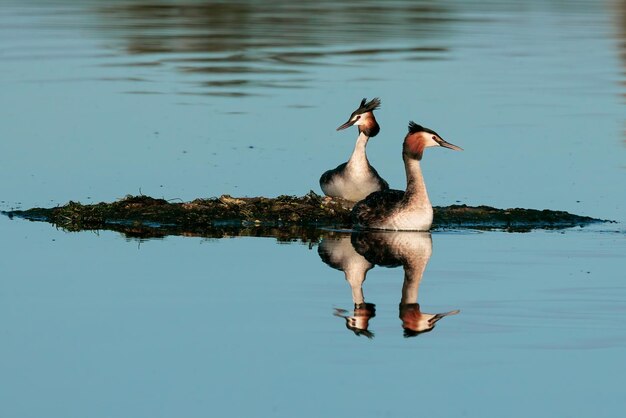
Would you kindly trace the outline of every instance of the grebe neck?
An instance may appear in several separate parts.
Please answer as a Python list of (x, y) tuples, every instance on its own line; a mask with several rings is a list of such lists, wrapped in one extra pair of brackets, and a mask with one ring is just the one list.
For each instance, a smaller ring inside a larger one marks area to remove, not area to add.
[(417, 303), (419, 288), (428, 260), (428, 258), (424, 259), (423, 257), (417, 257), (414, 263), (404, 264), (404, 280), (402, 290), (401, 304), (410, 304)]
[(346, 280), (349, 284), (351, 288), (353, 302), (356, 304), (360, 304), (365, 303), (362, 285), (365, 278), (365, 272), (361, 271), (345, 270), (344, 272)]
[(369, 139), (369, 136), (362, 132), (360, 132), (356, 142), (354, 150), (348, 162), (348, 165), (353, 166), (367, 166), (369, 163), (366, 154), (366, 146)]
[(407, 187), (403, 200), (412, 206), (431, 207), (419, 160), (403, 155), (405, 166), (407, 182)]

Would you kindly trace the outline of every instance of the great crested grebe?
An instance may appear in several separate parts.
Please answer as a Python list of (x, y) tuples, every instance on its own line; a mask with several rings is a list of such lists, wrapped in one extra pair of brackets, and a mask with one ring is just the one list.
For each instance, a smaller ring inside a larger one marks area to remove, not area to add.
[(359, 108), (352, 113), (348, 121), (337, 128), (338, 132), (353, 125), (358, 127), (359, 133), (353, 153), (348, 161), (331, 170), (326, 171), (320, 178), (320, 186), (326, 196), (342, 198), (349, 201), (356, 202), (363, 199), (372, 192), (390, 189), (388, 184), (369, 163), (366, 154), (366, 146), (369, 138), (377, 135), (380, 129), (372, 111), (380, 107), (380, 98), (375, 98), (368, 102), (365, 98), (361, 102)]
[(363, 335), (369, 338), (374, 337), (374, 333), (369, 330), (369, 322), (376, 314), (375, 304), (366, 302), (364, 297), (363, 286), (368, 271), (375, 266), (367, 260), (355, 250), (351, 242), (351, 235), (347, 233), (332, 233), (321, 241), (318, 247), (318, 253), (323, 262), (333, 268), (343, 271), (346, 279), (351, 288), (354, 307), (354, 311), (350, 314), (347, 310), (335, 308), (334, 315), (345, 319), (345, 326), (357, 336)]
[(382, 266), (391, 267), (402, 265), (404, 270), (404, 280), (402, 288), (402, 295), (399, 306), (399, 316), (402, 321), (405, 337), (412, 337), (432, 330), (437, 322), (447, 316), (458, 314), (459, 310), (440, 313), (430, 313), (422, 312), (418, 303), (419, 288), (427, 265), (432, 253), (432, 240), (430, 232), (421, 232), (357, 231), (352, 234), (351, 240), (355, 250), (371, 263)]
[(425, 148), (438, 146), (456, 150), (462, 150), (461, 148), (445, 141), (436, 132), (410, 121), (403, 145), (403, 158), (405, 166), (407, 181), (406, 191), (394, 190), (386, 190), (373, 193), (355, 205), (352, 211), (353, 221), (357, 226), (374, 229), (397, 230), (411, 230), (426, 231), (431, 228), (433, 217), (433, 210), (428, 195), (420, 166), (420, 162)]

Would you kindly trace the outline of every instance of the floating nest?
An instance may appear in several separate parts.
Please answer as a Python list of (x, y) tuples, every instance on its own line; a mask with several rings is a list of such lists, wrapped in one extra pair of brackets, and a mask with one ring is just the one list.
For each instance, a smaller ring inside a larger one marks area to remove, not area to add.
[[(312, 191), (304, 196), (252, 197), (237, 198), (226, 195), (217, 198), (197, 199), (190, 202), (174, 202), (142, 195), (138, 196), (128, 196), (115, 202), (86, 205), (70, 201), (67, 205), (51, 208), (34, 208), (26, 210), (3, 212), (6, 216), (50, 223), (67, 231), (98, 230), (113, 230), (123, 233), (129, 237), (162, 237), (168, 235), (183, 235), (213, 237), (223, 237), (235, 235), (260, 236), (271, 236), (286, 240), (300, 239), (304, 241), (314, 240), (320, 237), (320, 227), (333, 228), (351, 228), (350, 202), (321, 196)], [(499, 209), (487, 206), (452, 205), (444, 207), (434, 207), (433, 230), (466, 228), (477, 229), (496, 229), (519, 232), (529, 231), (533, 229), (560, 229), (607, 221), (568, 213), (563, 211), (524, 209)]]

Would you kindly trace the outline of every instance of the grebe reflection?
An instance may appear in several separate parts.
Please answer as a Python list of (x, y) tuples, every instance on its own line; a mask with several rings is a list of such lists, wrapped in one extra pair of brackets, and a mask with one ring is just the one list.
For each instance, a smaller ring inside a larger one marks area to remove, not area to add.
[[(347, 327), (358, 335), (374, 336), (368, 329), (369, 319), (375, 316), (375, 305), (371, 304), (371, 313), (364, 308), (365, 302), (361, 288), (367, 272), (375, 265), (390, 267), (404, 266), (404, 278), (399, 309), (399, 313), (405, 337), (413, 337), (433, 330), (437, 322), (447, 316), (458, 314), (459, 310), (433, 314), (422, 312), (418, 303), (419, 287), (427, 264), (432, 253), (432, 241), (431, 234), (427, 232), (410, 232), (358, 231), (349, 235), (345, 234), (337, 239), (326, 238), (320, 243), (319, 254), (323, 261), (334, 268), (344, 271), (351, 286), (355, 308), (354, 315), (348, 316), (347, 311), (336, 309), (335, 315), (345, 318)], [(359, 270), (353, 266), (369, 266)], [(352, 252), (347, 245), (348, 238), (352, 247)], [(358, 274), (359, 280), (353, 275)]]
[(318, 253), (323, 262), (331, 267), (344, 272), (346, 280), (351, 287), (354, 306), (354, 310), (353, 315), (349, 315), (347, 310), (341, 309), (335, 309), (335, 316), (341, 317), (345, 319), (347, 328), (352, 331), (358, 336), (362, 335), (371, 338), (375, 335), (368, 330), (369, 324), (369, 320), (375, 316), (375, 304), (365, 302), (364, 295), (362, 287), (366, 277), (367, 272), (375, 266), (368, 261), (361, 255), (356, 252), (351, 242), (351, 238), (349, 233), (336, 233), (322, 240), (318, 247)]

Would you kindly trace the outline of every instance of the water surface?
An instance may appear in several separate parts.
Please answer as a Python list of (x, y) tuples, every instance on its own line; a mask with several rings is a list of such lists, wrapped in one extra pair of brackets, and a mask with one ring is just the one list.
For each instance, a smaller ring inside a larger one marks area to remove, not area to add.
[[(623, 2), (559, 1), (388, 2), (352, 1), (281, 2), (25, 1), (5, 0), (0, 8), (0, 210), (115, 199), (131, 193), (186, 200), (223, 194), (272, 196), (317, 191), (319, 174), (347, 159), (357, 132), (334, 132), (364, 97), (381, 96), (384, 106), (376, 113), (383, 131), (368, 144), (369, 159), (394, 188), (403, 188), (404, 174), (399, 152), (408, 120), (415, 120), (465, 149), (462, 154), (432, 149), (423, 160), (424, 171), (434, 205), (460, 203), (561, 210), (625, 222), (624, 70), (625, 10)], [(511, 234), (502, 232), (442, 231), (431, 233), (432, 250), (416, 293), (421, 313), (461, 312), (441, 319), (431, 331), (405, 338), (408, 310), (400, 310), (407, 266), (372, 266), (362, 287), (365, 302), (375, 305), (375, 315), (367, 320), (371, 338), (347, 328), (345, 316), (354, 316), (354, 292), (342, 271), (329, 267), (319, 255), (322, 247), (341, 242), (347, 254), (360, 256), (350, 234), (323, 230), (323, 242), (285, 242), (270, 238), (201, 239), (194, 236), (135, 241), (112, 232), (68, 233), (50, 226), (0, 217), (0, 335), (0, 417), (334, 416), (523, 416), (620, 417), (626, 407), (624, 396), (626, 230), (621, 222), (588, 228)]]

